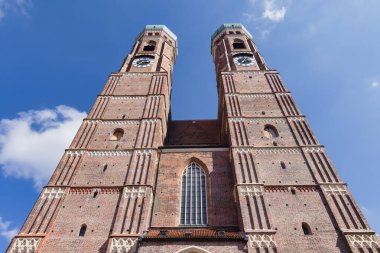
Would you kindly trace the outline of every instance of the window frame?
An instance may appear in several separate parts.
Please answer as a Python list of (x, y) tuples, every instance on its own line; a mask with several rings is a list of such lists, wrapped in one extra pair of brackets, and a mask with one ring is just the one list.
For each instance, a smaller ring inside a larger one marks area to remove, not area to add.
[[(207, 226), (208, 219), (207, 200), (207, 174), (204, 168), (198, 163), (192, 160), (186, 167), (183, 171), (181, 175), (180, 190), (181, 191), (180, 198), (180, 207), (179, 226)], [(190, 187), (187, 182), (190, 177)], [(185, 194), (190, 193), (190, 198)], [(184, 177), (187, 181), (184, 185)], [(193, 194), (198, 192), (194, 198)], [(188, 170), (191, 169), (190, 176)], [(195, 177), (195, 182), (192, 181)], [(197, 176), (196, 173), (200, 173)], [(199, 213), (200, 217), (197, 217)], [(195, 173), (195, 176), (192, 174)]]

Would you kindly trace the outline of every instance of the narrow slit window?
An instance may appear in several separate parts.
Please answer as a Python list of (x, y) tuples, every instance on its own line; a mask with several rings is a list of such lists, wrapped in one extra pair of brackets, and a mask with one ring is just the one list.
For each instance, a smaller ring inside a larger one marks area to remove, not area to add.
[(303, 222), (302, 224), (302, 228), (304, 235), (312, 235), (312, 232), (310, 227), (307, 223)]
[(183, 173), (182, 177), (181, 196), (181, 206), (180, 225), (207, 225), (207, 216), (206, 183), (206, 176), (205, 172), (201, 166), (195, 162), (191, 162), (188, 166)]
[(86, 232), (87, 226), (84, 224), (83, 224), (80, 229), (79, 234), (80, 237), (84, 237)]

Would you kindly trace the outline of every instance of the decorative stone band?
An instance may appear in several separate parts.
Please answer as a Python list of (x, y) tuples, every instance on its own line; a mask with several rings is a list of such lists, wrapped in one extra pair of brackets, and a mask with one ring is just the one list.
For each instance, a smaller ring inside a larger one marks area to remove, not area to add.
[(122, 237), (124, 238), (112, 238), (110, 250), (109, 252), (112, 253), (128, 253), (134, 247), (137, 240), (137, 238), (126, 238)]
[(299, 121), (306, 121), (305, 117), (303, 116), (299, 116), (301, 117), (288, 117), (288, 120), (292, 122)]
[(273, 234), (261, 233), (256, 233), (254, 234), (247, 234), (249, 245), (250, 246), (253, 248), (276, 248), (277, 246), (274, 239), (274, 235)]
[(323, 191), (328, 195), (341, 196), (348, 195), (348, 192), (345, 186), (346, 185), (338, 184), (330, 184), (328, 185), (322, 185), (320, 186)]
[(144, 198), (146, 196), (147, 188), (146, 186), (127, 186), (125, 190), (125, 198)]
[(103, 98), (117, 100), (143, 100), (147, 98), (147, 96), (118, 96), (101, 95), (98, 96), (101, 98)]
[(150, 156), (152, 153), (152, 149), (141, 149), (136, 151), (136, 155), (141, 156)]
[(254, 154), (301, 154), (300, 149), (296, 148), (233, 148), (234, 152), (237, 153), (241, 153), (245, 154), (249, 153)]
[(229, 118), (228, 120), (231, 122), (241, 122), (258, 123), (274, 123), (285, 124), (288, 122), (284, 119), (286, 118)]
[(120, 193), (122, 189), (121, 187), (98, 187), (94, 188), (88, 187), (74, 187), (69, 189), (69, 194), (87, 194), (89, 195), (95, 193), (93, 192), (98, 192), (98, 194), (120, 194)]
[(47, 187), (49, 188), (45, 188), (42, 194), (41, 198), (44, 199), (58, 199), (62, 198), (65, 192), (65, 188), (57, 187)]
[(308, 148), (303, 148), (304, 152), (307, 153), (319, 153), (323, 152), (323, 148), (321, 147), (306, 147)]
[(263, 191), (263, 187), (260, 185), (239, 185), (240, 193), (243, 196), (248, 196), (252, 197), (257, 196), (262, 196)]
[(65, 153), (66, 156), (80, 156), (84, 154), (86, 152), (82, 150), (66, 150)]
[(161, 73), (153, 72), (113, 72), (112, 75), (116, 75), (129, 76), (149, 76), (153, 75), (158, 76), (167, 76), (167, 73), (165, 72), (159, 72)]
[(150, 123), (157, 122), (160, 120), (158, 119), (143, 119), (142, 122), (146, 123)]
[(247, 70), (237, 71), (235, 70), (230, 72), (228, 71), (224, 71), (220, 73), (223, 75), (231, 75), (248, 74), (254, 75), (257, 74), (263, 74), (261, 73), (268, 74), (280, 74), (276, 71), (270, 70), (251, 70), (245, 71)]
[(116, 151), (89, 151), (85, 152), (88, 153), (90, 157), (95, 156), (107, 157), (110, 156), (126, 156), (131, 155), (131, 152), (127, 151), (118, 151), (114, 150)]
[(378, 249), (380, 248), (376, 235), (372, 234), (355, 234), (351, 235), (347, 235), (346, 237), (350, 245), (355, 248), (367, 248)]
[(230, 97), (234, 97), (236, 96), (244, 98), (275, 98), (275, 95), (271, 93), (262, 93), (246, 94), (233, 93), (235, 94), (228, 93), (230, 94), (226, 94), (225, 96)]
[[(81, 156), (86, 154), (92, 157), (102, 157), (121, 156), (125, 156), (132, 155), (133, 151), (134, 150), (93, 150), (89, 151), (83, 150), (66, 150), (65, 152), (65, 156)], [(152, 154), (154, 149), (139, 149), (136, 151), (136, 155), (150, 155)]]
[(97, 120), (85, 119), (84, 122), (84, 124), (91, 125), (101, 124), (110, 125), (132, 125), (136, 124), (136, 125), (140, 123), (140, 120), (131, 119), (119, 120)]
[(35, 238), (30, 237), (26, 238), (19, 238), (15, 239), (15, 242), (14, 242), (10, 252), (13, 253), (33, 253), (37, 252), (37, 249), (39, 244), (41, 240), (41, 238)]
[(294, 185), (290, 186), (282, 185), (283, 186), (277, 185), (267, 185), (265, 186), (264, 187), (264, 191), (267, 192), (290, 192), (292, 188), (300, 192), (314, 192), (318, 191), (318, 190), (317, 186), (311, 185)]

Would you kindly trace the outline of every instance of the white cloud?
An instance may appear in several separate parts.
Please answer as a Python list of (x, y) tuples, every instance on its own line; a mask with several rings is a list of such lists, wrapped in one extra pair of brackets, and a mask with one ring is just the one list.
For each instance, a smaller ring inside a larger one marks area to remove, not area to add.
[(31, 0), (0, 0), (0, 21), (10, 12), (16, 12), (26, 15), (28, 14), (27, 9), (31, 7), (32, 3)]
[(377, 80), (373, 81), (372, 80), (371, 87), (376, 88), (378, 88), (380, 84), (379, 81), (375, 81)]
[(11, 222), (7, 221), (4, 221), (2, 217), (0, 217), (0, 235), (6, 238), (6, 239), (10, 240), (18, 233), (18, 229), (13, 228), (12, 230), (10, 227)]
[(264, 0), (264, 10), (262, 14), (262, 17), (271, 21), (276, 22), (282, 21), (284, 18), (286, 13), (286, 9), (285, 6), (278, 6), (275, 0)]
[(250, 23), (254, 25), (254, 29), (257, 33), (255, 34), (260, 34), (261, 38), (264, 39), (270, 34), (272, 30), (276, 28), (277, 24), (284, 20), (288, 9), (292, 4), (292, 0), (282, 0), (284, 1), (276, 0), (248, 0), (248, 7), (242, 14), (243, 18), (245, 22)]
[(53, 109), (37, 110), (33, 110), (19, 113), (17, 118), (11, 119), (2, 119), (0, 122), (0, 164), (5, 175), (19, 178), (30, 179), (34, 181), (35, 186), (39, 188), (46, 183), (56, 166), (65, 148), (68, 147), (81, 123), (86, 114), (70, 107), (61, 105)]
[(361, 206), (361, 208), (365, 213), (369, 213), (369, 211), (365, 206)]

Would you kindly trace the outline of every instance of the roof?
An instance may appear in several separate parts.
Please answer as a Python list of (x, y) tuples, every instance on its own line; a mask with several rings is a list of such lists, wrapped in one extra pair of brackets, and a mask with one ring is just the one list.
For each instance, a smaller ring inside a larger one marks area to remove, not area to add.
[(242, 24), (238, 23), (224, 23), (215, 31), (211, 37), (211, 42), (224, 30), (230, 28), (238, 28), (242, 29), (247, 36), (251, 39), (252, 39), (252, 36), (248, 31)]
[(143, 240), (148, 239), (154, 240), (165, 239), (213, 239), (234, 240), (244, 240), (244, 235), (240, 232), (236, 230), (211, 229), (190, 229), (182, 228), (180, 229), (155, 229), (147, 231), (143, 236)]

